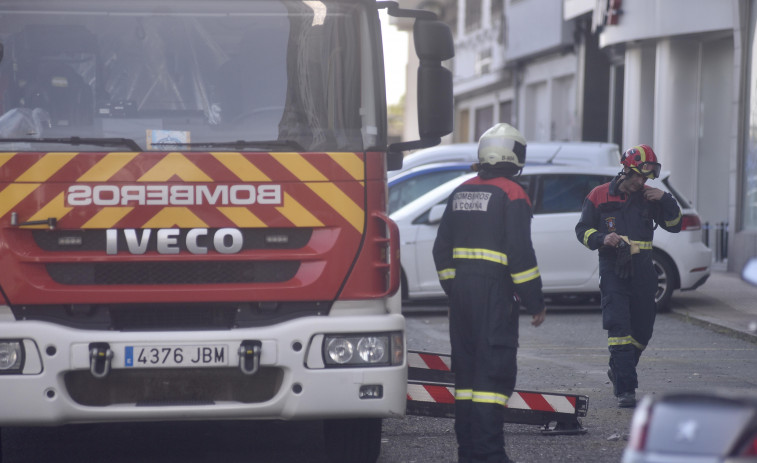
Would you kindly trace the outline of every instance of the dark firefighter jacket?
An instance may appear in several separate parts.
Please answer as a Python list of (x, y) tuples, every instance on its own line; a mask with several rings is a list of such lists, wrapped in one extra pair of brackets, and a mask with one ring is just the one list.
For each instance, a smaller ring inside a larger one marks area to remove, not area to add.
[[(607, 234), (614, 232), (619, 235), (624, 236), (639, 246), (640, 250), (651, 250), (655, 224), (670, 232), (676, 233), (681, 230), (681, 212), (677, 203), (670, 193), (666, 192), (659, 201), (648, 201), (644, 199), (642, 190), (629, 195), (619, 192), (617, 182), (620, 176), (616, 176), (611, 182), (595, 187), (585, 199), (580, 220), (575, 229), (577, 238), (583, 245), (592, 250), (599, 249), (600, 258), (615, 258), (616, 253), (615, 249), (603, 246), (604, 239)], [(645, 184), (644, 188), (651, 188)]]
[(465, 274), (486, 276), (501, 275), (503, 284), (516, 293), (521, 303), (530, 314), (537, 314), (543, 310), (544, 302), (541, 290), (542, 284), (531, 240), (530, 229), (532, 212), (529, 198), (519, 184), (505, 177), (484, 178), (477, 176), (465, 182), (452, 193), (440, 224), (433, 250), (433, 255), (440, 281), (448, 296), (455, 276)]

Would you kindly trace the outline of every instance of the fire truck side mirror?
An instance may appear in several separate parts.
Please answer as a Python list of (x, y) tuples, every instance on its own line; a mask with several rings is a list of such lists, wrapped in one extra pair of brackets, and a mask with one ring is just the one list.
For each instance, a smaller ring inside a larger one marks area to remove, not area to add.
[(417, 19), (414, 26), (414, 41), (416, 52), (420, 62), (417, 82), (419, 135), (421, 139), (431, 139), (440, 138), (452, 132), (453, 128), (453, 91), (452, 74), (449, 69), (442, 66), (442, 61), (454, 58), (454, 45), (451, 31), (448, 25), (438, 20)]
[(420, 149), (438, 145), (442, 137), (451, 133), (453, 129), (453, 90), (452, 73), (442, 65), (442, 61), (454, 58), (454, 44), (452, 34), (448, 25), (436, 19), (436, 14), (427, 11), (399, 9), (396, 2), (388, 1), (380, 2), (376, 5), (388, 8), (389, 14), (398, 17), (415, 17), (413, 36), (416, 53), (419, 59), (419, 66), (417, 76), (417, 100), (419, 140), (395, 143), (389, 146), (387, 152), (387, 170), (396, 170), (402, 167), (403, 151)]

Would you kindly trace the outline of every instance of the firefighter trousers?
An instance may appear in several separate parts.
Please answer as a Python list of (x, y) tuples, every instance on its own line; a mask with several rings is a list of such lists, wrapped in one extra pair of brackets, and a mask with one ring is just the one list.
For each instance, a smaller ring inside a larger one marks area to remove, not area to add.
[(615, 274), (615, 259), (600, 259), (600, 284), (603, 327), (608, 332), (608, 347), (610, 354), (609, 366), (614, 376), (616, 395), (634, 391), (638, 387), (637, 366), (642, 353), (652, 336), (656, 312), (655, 293), (657, 289), (657, 275), (652, 264), (651, 251), (643, 251), (633, 256), (633, 274), (630, 278), (622, 279)]
[(504, 408), (515, 387), (517, 368), (516, 359), (518, 331), (518, 307), (514, 305), (512, 287), (503, 282), (504, 278), (493, 278), (489, 275), (465, 274), (458, 273), (454, 280), (450, 297), (450, 330), (452, 369), (455, 373), (455, 428), (458, 444), (459, 462), (509, 463), (504, 447)]

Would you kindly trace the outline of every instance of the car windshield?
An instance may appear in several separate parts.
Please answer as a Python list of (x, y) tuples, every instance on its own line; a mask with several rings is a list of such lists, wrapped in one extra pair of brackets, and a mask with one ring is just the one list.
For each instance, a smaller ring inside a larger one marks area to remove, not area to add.
[(251, 1), (221, 0), (212, 1), (78, 0), (25, 0), (0, 3), (0, 43), (5, 51), (0, 64), (0, 150), (27, 151), (70, 150), (102, 150), (102, 146), (137, 146), (145, 150), (213, 150), (310, 151), (360, 151), (367, 146), (378, 146), (379, 99), (384, 96), (370, 72), (360, 71), (374, 68), (368, 18), (361, 3), (271, 0)]
[(665, 185), (667, 189), (668, 189), (678, 202), (680, 207), (683, 209), (689, 209), (692, 207), (688, 201), (674, 188), (670, 182), (670, 178), (666, 176), (662, 181)]

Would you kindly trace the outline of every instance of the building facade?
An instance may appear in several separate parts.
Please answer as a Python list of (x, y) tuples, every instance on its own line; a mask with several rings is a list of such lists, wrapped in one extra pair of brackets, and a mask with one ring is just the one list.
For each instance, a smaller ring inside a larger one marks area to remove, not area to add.
[[(456, 114), (454, 135), (446, 142), (475, 142), (483, 131), (497, 122), (508, 122), (519, 128), (530, 141), (563, 140), (612, 141), (623, 147), (644, 143), (652, 145), (679, 192), (696, 207), (706, 228), (703, 238), (714, 248), (717, 267), (739, 272), (748, 258), (757, 256), (757, 36), (757, 0), (428, 0), (412, 5), (434, 10), (452, 27), (456, 48), (453, 67)], [(409, 77), (407, 101), (414, 101), (414, 84)]]

